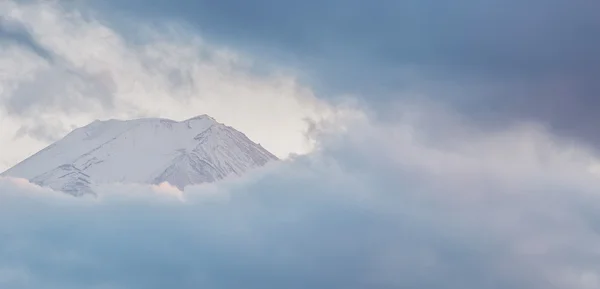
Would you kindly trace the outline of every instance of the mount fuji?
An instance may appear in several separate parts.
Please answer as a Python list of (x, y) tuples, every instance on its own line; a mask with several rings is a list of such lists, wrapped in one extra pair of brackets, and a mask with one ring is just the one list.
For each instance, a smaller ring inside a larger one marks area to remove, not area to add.
[(86, 126), (76, 129), (61, 139), (9, 169), (0, 175), (25, 178), (38, 185), (78, 196), (86, 194), (93, 194), (93, 184), (121, 182), (126, 183), (157, 184), (166, 182), (182, 190), (188, 185), (217, 181), (229, 176), (239, 176), (252, 169), (263, 166), (278, 158), (234, 128), (225, 125), (206, 115), (202, 115), (181, 122), (158, 118), (149, 118), (130, 120), (118, 120), (96, 121)]

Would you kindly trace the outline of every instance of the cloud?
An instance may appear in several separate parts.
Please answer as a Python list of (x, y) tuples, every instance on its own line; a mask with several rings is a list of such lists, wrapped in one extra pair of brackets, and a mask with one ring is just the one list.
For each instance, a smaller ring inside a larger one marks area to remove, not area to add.
[(29, 49), (36, 54), (41, 57), (48, 61), (52, 61), (52, 54), (48, 51), (33, 39), (31, 35), (24, 26), (19, 23), (11, 22), (4, 19), (0, 18), (0, 41), (5, 41), (14, 42), (23, 46)]
[[(151, 186), (108, 184), (97, 188), (99, 198), (76, 198), (34, 186), (22, 180), (4, 179), (0, 181), (0, 262), (0, 281), (6, 288), (198, 288), (442, 288), (597, 288), (600, 274), (598, 195), (597, 159), (584, 149), (565, 144), (535, 126), (518, 127), (498, 133), (486, 133), (464, 124), (459, 117), (434, 109), (437, 119), (429, 117), (432, 111), (421, 107), (413, 107), (395, 124), (363, 120), (352, 124), (346, 134), (322, 134), (319, 149), (310, 154), (294, 158), (236, 180), (192, 187), (180, 195), (167, 186)], [(437, 123), (456, 133), (434, 138)]]
[[(299, 83), (293, 73), (275, 70), (261, 71), (259, 63), (251, 57), (226, 46), (213, 45), (180, 24), (163, 22), (155, 27), (144, 23), (135, 27), (137, 36), (134, 41), (82, 9), (73, 9), (56, 1), (26, 2), (2, 1), (1, 7), (3, 23), (11, 23), (8, 30), (12, 38), (22, 40), (1, 42), (0, 63), (9, 73), (0, 74), (0, 111), (4, 128), (0, 136), (0, 144), (4, 148), (0, 158), (26, 157), (75, 128), (88, 124), (95, 119), (149, 117), (163, 117), (179, 120), (202, 114), (208, 114), (220, 121), (242, 131), (255, 141), (279, 156), (284, 157), (291, 153), (305, 153), (311, 149), (312, 144), (305, 135), (311, 123), (335, 118), (340, 111), (335, 104), (318, 99), (311, 89)], [(32, 144), (26, 148), (12, 145), (15, 137)]]
[[(306, 152), (314, 146), (305, 137), (319, 140), (310, 154), (295, 157), (237, 180), (193, 187), (183, 193), (165, 184), (157, 186), (105, 184), (97, 188), (98, 198), (76, 198), (36, 186), (22, 179), (0, 178), (0, 287), (13, 288), (293, 288), (598, 288), (600, 276), (599, 162), (593, 150), (562, 135), (593, 143), (592, 113), (595, 69), (598, 26), (595, 1), (485, 1), (376, 1), (366, 6), (363, 2), (305, 1), (294, 4), (256, 1), (251, 8), (229, 1), (156, 1), (0, 2), (2, 17), (0, 65), (12, 73), (0, 73), (0, 163), (15, 162), (64, 132), (97, 118), (159, 116), (181, 119), (205, 113), (241, 130), (276, 153)], [(323, 99), (323, 91), (362, 92), (360, 103), (377, 112), (355, 123), (328, 121), (357, 114), (353, 106), (341, 107)], [(118, 16), (134, 16), (133, 21), (111, 18), (106, 11)]]
[[(377, 110), (381, 118), (395, 117), (389, 105), (398, 100), (427, 99), (453, 107), (485, 129), (504, 129), (520, 122), (537, 122), (552, 133), (596, 148), (599, 144), (596, 115), (600, 54), (598, 4), (593, 1), (515, 1), (386, 1), (303, 1), (299, 3), (254, 1), (251, 8), (234, 1), (109, 1), (4, 2), (3, 29), (12, 41), (5, 42), (0, 61), (14, 73), (3, 77), (2, 108), (22, 127), (21, 132), (36, 149), (12, 149), (22, 158), (73, 128), (98, 118), (158, 115), (180, 119), (201, 113), (207, 113), (243, 131), (279, 156), (311, 150), (312, 143), (304, 138), (310, 123), (336, 113), (335, 104), (340, 94), (353, 94), (361, 99), (361, 104)], [(19, 128), (13, 128), (2, 143), (4, 148)], [(273, 127), (281, 137), (273, 138), (265, 127)], [(52, 56), (52, 64), (45, 60), (44, 54)]]
[(596, 81), (600, 76), (600, 42), (596, 36), (600, 34), (600, 2), (584, 0), (502, 0), (480, 1), (471, 0), (449, 1), (442, 0), (372, 1), (309, 0), (300, 2), (261, 0), (243, 4), (238, 1), (147, 0), (119, 1), (96, 1), (90, 9), (98, 11), (115, 26), (128, 27), (127, 21), (118, 21), (129, 16), (140, 22), (162, 20), (179, 21), (193, 27), (208, 38), (233, 45), (260, 57), (302, 70), (304, 78), (318, 91), (355, 93), (383, 112), (391, 101), (414, 96), (409, 92), (454, 106), (476, 122), (489, 128), (505, 127), (521, 121), (534, 121), (546, 126), (554, 133), (596, 146), (600, 145), (599, 132), (595, 124), (600, 121), (594, 109), (598, 104), (600, 88)]

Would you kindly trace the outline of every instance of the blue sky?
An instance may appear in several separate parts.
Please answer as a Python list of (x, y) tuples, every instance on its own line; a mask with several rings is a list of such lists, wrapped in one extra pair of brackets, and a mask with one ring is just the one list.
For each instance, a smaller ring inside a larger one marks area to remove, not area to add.
[(0, 1), (0, 172), (79, 127), (101, 118), (165, 117), (180, 120), (204, 113), (236, 128), (285, 160), (279, 166), (259, 171), (236, 181), (193, 187), (183, 193), (169, 187), (116, 184), (103, 185), (100, 199), (75, 199), (9, 177), (0, 179), (0, 288), (60, 288), (96, 289), (179, 288), (460, 288), (586, 289), (600, 287), (598, 147), (600, 52), (600, 3), (586, 0), (511, 0), (299, 1), (84, 0), (78, 1)]

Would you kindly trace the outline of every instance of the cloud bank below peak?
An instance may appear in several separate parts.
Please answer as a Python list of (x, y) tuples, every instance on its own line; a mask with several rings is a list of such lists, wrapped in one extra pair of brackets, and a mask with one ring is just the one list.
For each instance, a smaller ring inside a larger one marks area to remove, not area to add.
[[(165, 287), (192, 288), (203, 286), (210, 288), (375, 288), (421, 287), (468, 288), (569, 288), (584, 289), (598, 287), (600, 265), (598, 223), (598, 176), (588, 168), (594, 161), (585, 150), (562, 146), (544, 132), (532, 127), (509, 130), (499, 134), (464, 132), (461, 138), (444, 137), (433, 143), (423, 127), (419, 119), (411, 118), (395, 124), (356, 123), (347, 134), (337, 134), (324, 138), (319, 150), (255, 172), (241, 179), (191, 187), (183, 193), (166, 185), (152, 187), (114, 184), (99, 187), (99, 198), (75, 198), (43, 189), (18, 179), (0, 179), (0, 228), (7, 236), (0, 239), (0, 285), (12, 288), (159, 288)], [(444, 119), (448, 129), (463, 130), (454, 120)]]

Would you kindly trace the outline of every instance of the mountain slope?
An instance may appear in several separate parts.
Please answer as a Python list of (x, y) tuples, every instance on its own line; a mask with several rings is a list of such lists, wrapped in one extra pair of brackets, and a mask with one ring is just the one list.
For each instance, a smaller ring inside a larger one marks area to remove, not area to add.
[(26, 178), (40, 185), (78, 195), (92, 192), (91, 184), (117, 182), (153, 184), (167, 182), (182, 189), (187, 185), (216, 181), (231, 175), (241, 175), (250, 169), (262, 166), (277, 158), (259, 145), (251, 141), (241, 132), (217, 122), (207, 115), (203, 115), (180, 122), (164, 119), (152, 118), (124, 121), (118, 120), (96, 121), (86, 126), (75, 130), (60, 140), (6, 171), (1, 175)]

